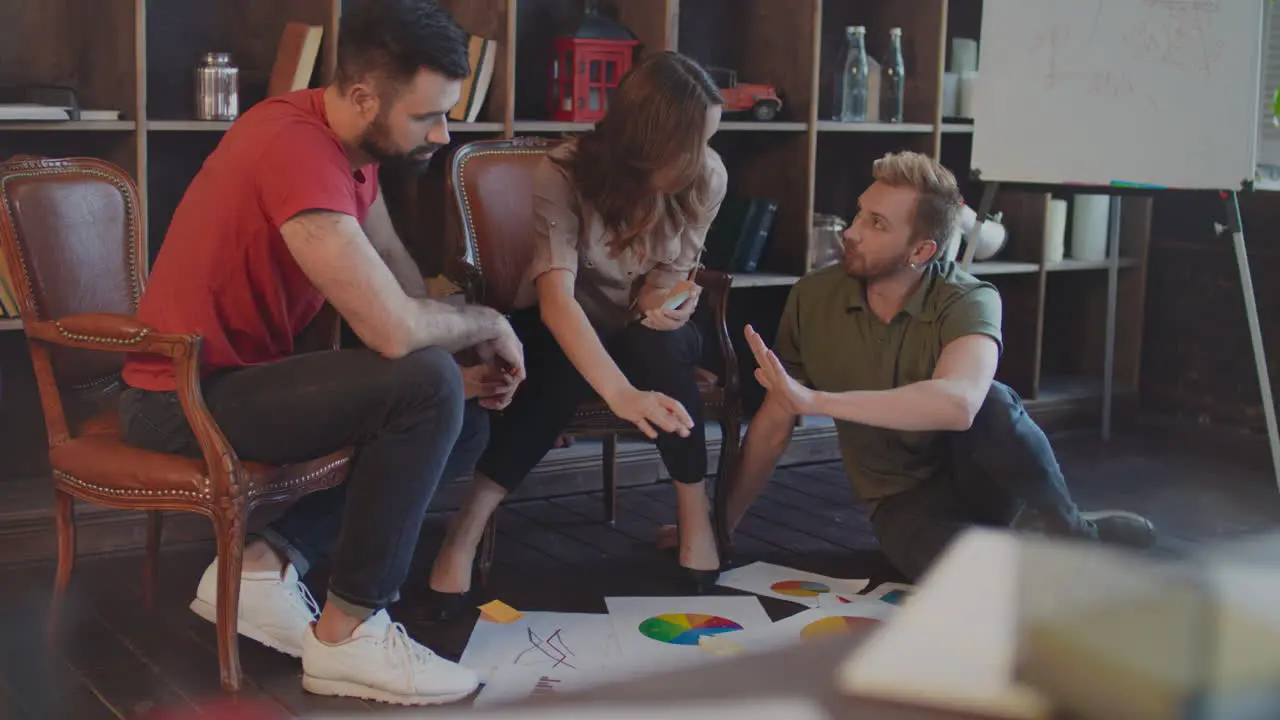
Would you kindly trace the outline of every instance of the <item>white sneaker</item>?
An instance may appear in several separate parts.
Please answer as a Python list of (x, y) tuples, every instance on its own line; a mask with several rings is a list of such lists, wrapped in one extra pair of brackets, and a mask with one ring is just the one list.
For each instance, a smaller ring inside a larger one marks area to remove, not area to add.
[[(241, 573), (238, 621), (238, 633), (292, 657), (301, 657), (304, 636), (310, 634), (310, 624), (319, 616), (319, 607), (307, 588), (300, 581), (295, 567), (290, 563), (282, 574), (274, 571)], [(200, 581), (195, 599), (190, 604), (191, 610), (206, 620), (216, 623), (217, 581), (217, 560), (206, 569)]]
[(401, 705), (426, 705), (446, 703), (464, 699), (480, 686), (477, 673), (438, 656), (412, 639), (400, 623), (393, 623), (384, 609), (360, 624), (348, 640), (332, 645), (321, 642), (310, 628), (304, 635), (302, 660), (303, 668), (302, 686), (309, 692), (321, 695), (345, 696)]

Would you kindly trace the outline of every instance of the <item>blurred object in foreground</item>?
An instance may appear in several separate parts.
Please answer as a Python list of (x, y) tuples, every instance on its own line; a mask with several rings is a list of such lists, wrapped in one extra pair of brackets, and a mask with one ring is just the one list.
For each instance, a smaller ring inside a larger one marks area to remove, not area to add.
[(269, 701), (264, 701), (224, 698), (195, 701), (195, 707), (175, 709), (156, 708), (136, 716), (138, 720), (291, 720), (296, 717), (277, 704)]

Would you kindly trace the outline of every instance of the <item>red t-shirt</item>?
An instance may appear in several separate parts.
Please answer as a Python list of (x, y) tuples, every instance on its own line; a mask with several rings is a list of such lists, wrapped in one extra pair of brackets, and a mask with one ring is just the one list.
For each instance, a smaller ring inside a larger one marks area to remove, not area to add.
[[(278, 230), (283, 223), (302, 211), (317, 209), (347, 213), (362, 222), (377, 193), (377, 165), (370, 165), (353, 171), (345, 151), (328, 124), (323, 105), (323, 89), (311, 89), (272, 98), (254, 106), (234, 123), (190, 184), (176, 211), (153, 267), (136, 317), (143, 323), (162, 333), (195, 333), (202, 336), (202, 374), (272, 362), (293, 354), (295, 336), (314, 318), (325, 299), (297, 265)], [(127, 385), (150, 390), (174, 390), (175, 380), (169, 359), (131, 354), (122, 373)]]

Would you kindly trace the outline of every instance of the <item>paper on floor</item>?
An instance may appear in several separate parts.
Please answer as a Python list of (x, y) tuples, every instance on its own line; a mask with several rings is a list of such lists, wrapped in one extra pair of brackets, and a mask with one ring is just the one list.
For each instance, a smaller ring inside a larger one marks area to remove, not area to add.
[(616, 666), (622, 656), (610, 617), (604, 614), (541, 612), (528, 612), (512, 623), (497, 623), (478, 619), (460, 661), (462, 665), (479, 672), (482, 682), (489, 682), (500, 668), (511, 666), (525, 669), (538, 676), (546, 675), (562, 679), (570, 675), (596, 671), (601, 666)]
[(771, 621), (756, 597), (617, 597), (605, 599), (620, 647), (628, 665), (638, 672), (673, 669), (680, 666), (717, 661), (700, 647), (702, 637), (719, 637), (736, 642), (740, 633), (769, 626)]
[(818, 607), (821, 601), (836, 596), (851, 598), (863, 590), (867, 584), (866, 579), (841, 579), (789, 568), (764, 562), (755, 562), (748, 565), (722, 573), (717, 584), (723, 586), (763, 596), (794, 602), (810, 607)]

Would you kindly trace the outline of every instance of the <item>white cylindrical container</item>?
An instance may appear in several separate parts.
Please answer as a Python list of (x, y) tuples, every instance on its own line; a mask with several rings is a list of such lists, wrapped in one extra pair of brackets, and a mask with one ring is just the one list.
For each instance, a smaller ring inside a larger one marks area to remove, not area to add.
[(1111, 196), (1080, 194), (1073, 197), (1072, 230), (1070, 256), (1074, 259), (1083, 261), (1098, 262), (1107, 260), (1109, 214), (1110, 210)]
[(956, 73), (948, 72), (943, 74), (943, 86), (942, 113), (943, 117), (954, 117), (958, 116), (959, 99), (958, 94), (959, 77)]
[(976, 40), (968, 38), (957, 37), (952, 39), (951, 65), (950, 70), (955, 73), (962, 73), (968, 71), (976, 71), (978, 67), (978, 44)]
[(1067, 201), (1063, 199), (1050, 199), (1045, 226), (1045, 263), (1057, 263), (1063, 260), (1065, 252), (1065, 232), (1067, 220)]
[(974, 117), (973, 111), (975, 86), (978, 80), (978, 71), (966, 71), (959, 74), (958, 107), (957, 117), (971, 118)]

